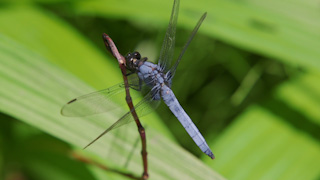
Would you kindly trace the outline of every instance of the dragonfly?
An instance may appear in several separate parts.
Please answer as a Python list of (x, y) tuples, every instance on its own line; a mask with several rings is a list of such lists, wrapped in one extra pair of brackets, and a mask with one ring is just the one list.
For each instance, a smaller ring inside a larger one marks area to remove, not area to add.
[[(179, 0), (175, 0), (174, 3), (169, 23), (161, 49), (159, 59), (157, 64), (147, 61), (149, 59), (145, 57), (142, 57), (139, 52), (128, 53), (125, 57), (126, 63), (126, 68), (131, 72), (127, 74), (130, 88), (137, 91), (146, 91), (144, 98), (133, 107), (139, 118), (149, 113), (154, 109), (158, 107), (162, 99), (182, 125), (198, 147), (207, 155), (214, 160), (215, 157), (204, 138), (183, 108), (182, 108), (171, 88), (172, 86), (172, 80), (179, 64), (187, 48), (197, 32), (200, 26), (206, 17), (207, 13), (204, 13), (196, 25), (180, 53), (177, 59), (173, 65), (171, 65), (174, 54), (176, 27), (179, 9)], [(124, 93), (125, 85), (124, 83), (120, 83), (109, 88), (78, 97), (70, 101), (63, 106), (61, 110), (62, 115), (70, 117), (82, 117), (107, 112), (116, 108), (111, 105), (114, 98)], [(126, 113), (118, 120), (96, 138), (88, 144), (85, 148), (89, 146), (111, 130), (133, 121), (134, 119), (130, 111)]]

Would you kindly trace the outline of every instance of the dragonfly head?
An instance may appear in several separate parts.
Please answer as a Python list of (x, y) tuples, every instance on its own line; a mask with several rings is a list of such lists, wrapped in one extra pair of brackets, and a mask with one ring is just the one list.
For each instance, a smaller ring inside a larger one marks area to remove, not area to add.
[(134, 52), (132, 53), (128, 53), (125, 58), (126, 60), (126, 67), (130, 70), (135, 70), (133, 71), (137, 70), (140, 65), (144, 63), (143, 62), (145, 58), (144, 57), (141, 61), (141, 56), (139, 52)]

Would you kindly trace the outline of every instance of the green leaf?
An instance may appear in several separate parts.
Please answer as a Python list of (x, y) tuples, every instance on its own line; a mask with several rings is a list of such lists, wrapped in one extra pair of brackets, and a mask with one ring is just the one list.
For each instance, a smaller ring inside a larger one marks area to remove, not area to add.
[[(193, 28), (194, 24), (199, 18), (201, 14), (207, 11), (208, 15), (199, 31), (212, 37), (234, 45), (278, 60), (290, 65), (306, 67), (319, 70), (320, 66), (319, 60), (320, 52), (317, 47), (320, 47), (320, 36), (318, 35), (320, 30), (320, 13), (318, 9), (317, 1), (306, 0), (280, 1), (276, 0), (262, 1), (253, 0), (237, 1), (216, 0), (216, 1), (201, 0), (196, 2), (192, 0), (183, 0), (181, 3), (178, 26), (184, 26), (189, 29)], [(82, 1), (75, 3), (75, 9), (80, 13), (94, 16), (98, 15), (108, 18), (121, 18), (128, 19), (142, 27), (147, 28), (151, 25), (159, 27), (167, 23), (173, 1), (160, 1), (132, 0), (123, 1), (111, 0), (107, 1), (101, 0), (96, 0), (92, 1)]]
[(309, 71), (305, 73), (301, 73), (288, 82), (280, 86), (275, 93), (275, 97), (285, 102), (287, 106), (288, 106), (301, 114), (309, 121), (318, 125), (320, 125), (320, 93), (319, 95), (320, 89), (320, 84), (316, 82), (320, 79), (320, 73), (316, 71)]
[(319, 100), (320, 96), (319, 92), (320, 88), (319, 84), (315, 83), (320, 77), (319, 72), (310, 71), (300, 72), (274, 90), (271, 97), (267, 98), (260, 106), (253, 105), (246, 109), (224, 132), (212, 146), (216, 148), (216, 156), (220, 157), (214, 164), (208, 160), (208, 164), (213, 166), (218, 172), (230, 179), (302, 179), (318, 179), (320, 170), (319, 118), (319, 113), (320, 105)]
[[(0, 94), (0, 110), (5, 113), (27, 123), (77, 147), (81, 148), (89, 142), (119, 117), (111, 113), (98, 115), (90, 118), (76, 118), (72, 119), (63, 117), (60, 114), (61, 107), (69, 98), (68, 94), (76, 92), (81, 93), (94, 90), (93, 89), (75, 77), (47, 61), (44, 57), (38, 55), (15, 42), (1, 35), (0, 38), (0, 79), (1, 83)], [(156, 132), (153, 128), (149, 127), (147, 135), (150, 175), (155, 179), (184, 179), (188, 178), (199, 179), (221, 179), (223, 178), (171, 141)], [(125, 133), (119, 134), (115, 131), (111, 132), (93, 145), (87, 151), (97, 155), (100, 161), (110, 166), (120, 168), (122, 164), (126, 162), (127, 158), (138, 135), (133, 123), (131, 123), (131, 128), (129, 127)], [(133, 172), (139, 175), (142, 172), (140, 151), (137, 147), (127, 167), (128, 172)]]
[[(1, 32), (21, 43), (33, 50), (44, 56), (49, 60), (78, 76), (86, 82), (98, 89), (106, 88), (106, 86), (121, 82), (121, 76), (114, 76), (119, 73), (119, 71), (115, 60), (104, 56), (91, 42), (84, 38), (84, 36), (78, 32), (68, 24), (47, 11), (46, 11), (26, 5), (21, 6), (9, 6), (1, 10), (0, 15)], [(101, 46), (103, 42), (101, 38)]]
[(258, 106), (251, 106), (222, 134), (214, 145), (217, 158), (215, 162), (207, 161), (209, 165), (211, 165), (220, 173), (230, 179), (267, 179), (289, 179), (287, 180), (296, 179), (318, 179), (320, 170), (320, 145), (316, 140), (310, 137), (307, 133), (297, 129), (280, 116), (278, 116), (262, 107)]
[[(54, 15), (40, 9), (25, 5), (23, 6), (9, 6), (1, 11), (0, 12), (0, 25), (1, 27), (0, 32), (12, 38), (45, 57), (49, 60), (79, 77), (84, 81), (96, 88), (96, 90), (92, 89), (79, 93), (79, 91), (69, 91), (69, 96), (65, 101), (71, 100), (72, 98), (98, 90), (107, 88), (115, 84), (122, 82), (121, 72), (115, 59), (106, 57), (89, 41), (81, 34), (66, 23), (54, 16)], [(152, 115), (155, 120), (146, 122), (147, 125), (153, 127), (161, 132), (168, 137), (172, 138), (171, 134), (161, 120), (156, 115)], [(101, 45), (103, 45), (103, 41), (101, 39)], [(103, 53), (108, 54), (107, 50)]]

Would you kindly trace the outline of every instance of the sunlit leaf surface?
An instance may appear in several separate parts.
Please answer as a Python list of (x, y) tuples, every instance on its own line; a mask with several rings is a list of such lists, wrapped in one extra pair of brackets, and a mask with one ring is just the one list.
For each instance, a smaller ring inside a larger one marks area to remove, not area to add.
[[(318, 1), (310, 0), (272, 0), (268, 1), (258, 0), (229, 1), (223, 0), (181, 0), (176, 39), (176, 56), (183, 45), (197, 21), (205, 11), (208, 15), (187, 51), (180, 64), (173, 82), (173, 90), (179, 101), (206, 139), (217, 158), (213, 161), (204, 156), (165, 105), (159, 106), (158, 115), (154, 113), (142, 119), (147, 129), (147, 139), (151, 179), (219, 179), (223, 176), (229, 179), (249, 180), (266, 179), (298, 179), (311, 180), (320, 178), (320, 132), (320, 91), (319, 80), (320, 14)], [(13, 175), (30, 173), (43, 180), (47, 173), (52, 175), (52, 179), (92, 179), (123, 179), (123, 177), (102, 171), (94, 167), (76, 164), (73, 160), (67, 160), (67, 145), (77, 148), (83, 147), (118, 118), (121, 114), (109, 113), (83, 119), (62, 117), (59, 113), (63, 104), (74, 97), (105, 88), (120, 82), (121, 78), (117, 63), (107, 52), (101, 39), (101, 33), (107, 33), (112, 37), (121, 53), (125, 54), (138, 49), (143, 56), (148, 56), (151, 61), (156, 62), (169, 19), (173, 0), (158, 1), (152, 0), (100, 0), (82, 1), (60, 0), (27, 0), (23, 1), (4, 1), (0, 6), (0, 101), (1, 121), (0, 148), (0, 162), (0, 168), (4, 169), (5, 174)], [(80, 151), (104, 164), (140, 175), (141, 167), (140, 144), (134, 145), (139, 139), (134, 122), (109, 134), (85, 151)], [(191, 152), (205, 161), (206, 165), (166, 139), (174, 139)], [(12, 167), (12, 162), (18, 162), (20, 169)], [(61, 168), (63, 163), (70, 165), (71, 169)], [(19, 121), (29, 125), (22, 129)], [(75, 176), (73, 169), (83, 173)], [(44, 132), (54, 137), (44, 137)], [(35, 142), (38, 136), (45, 138)]]
[[(60, 112), (61, 106), (68, 98), (69, 94), (74, 92), (81, 93), (93, 89), (73, 76), (50, 63), (44, 58), (32, 52), (1, 35), (0, 54), (1, 62), (0, 69), (0, 73), (1, 82), (4, 88), (0, 88), (0, 107), (1, 111), (44, 131), (74, 146), (81, 148), (111, 124), (112, 119), (117, 120), (119, 114), (113, 114), (111, 113), (95, 116), (91, 118), (78, 118), (70, 119), (61, 116)], [(221, 179), (221, 177), (189, 154), (150, 128), (150, 132), (147, 137), (149, 145), (148, 145), (150, 172), (155, 179), (183, 179), (187, 178), (198, 179), (209, 179), (207, 178)], [(100, 161), (119, 168), (124, 164), (138, 136), (134, 126), (130, 126), (121, 134), (116, 131), (112, 132), (89, 148), (87, 151), (92, 152), (100, 157)], [(135, 149), (133, 153), (132, 159), (129, 163), (127, 169), (132, 172), (140, 175), (141, 169), (140, 149)]]

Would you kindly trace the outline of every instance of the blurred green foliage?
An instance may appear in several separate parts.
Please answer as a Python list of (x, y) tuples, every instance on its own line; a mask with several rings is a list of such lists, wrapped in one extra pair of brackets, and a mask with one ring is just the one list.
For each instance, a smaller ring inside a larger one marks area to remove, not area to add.
[[(142, 119), (147, 128), (150, 169), (150, 178), (155, 179), (222, 179), (221, 175), (228, 179), (320, 179), (320, 86), (318, 82), (320, 77), (320, 39), (319, 6), (317, 1), (290, 0), (278, 1), (248, 0), (238, 1), (214, 0), (181, 0), (176, 41), (176, 57), (200, 16), (207, 11), (208, 15), (180, 64), (173, 83), (173, 89), (178, 99), (204, 136), (216, 156), (215, 160), (208, 159), (196, 146), (176, 119), (163, 103), (157, 111), (161, 118), (155, 113)], [(106, 88), (122, 81), (117, 63), (106, 50), (101, 38), (102, 33), (109, 34), (122, 54), (136, 50), (156, 63), (169, 18), (173, 1), (169, 0), (160, 1), (150, 0), (128, 0), (124, 1), (110, 0), (75, 1), (70, 0), (26, 1), (1, 1), (0, 6), (0, 112), (0, 162), (1, 176), (5, 179), (126, 179), (122, 177), (69, 159), (69, 149), (76, 149), (84, 146), (110, 124), (112, 120), (105, 122), (106, 117), (116, 120), (114, 114), (78, 120), (61, 117), (59, 111), (63, 104), (72, 98), (96, 90)], [(138, 174), (142, 171), (138, 145), (128, 166), (123, 167), (136, 139), (128, 138), (137, 134), (134, 124), (126, 128), (123, 137), (116, 132), (112, 132), (88, 149), (86, 155), (111, 166)], [(190, 155), (176, 145), (177, 142), (196, 156), (201, 157), (203, 163)]]

